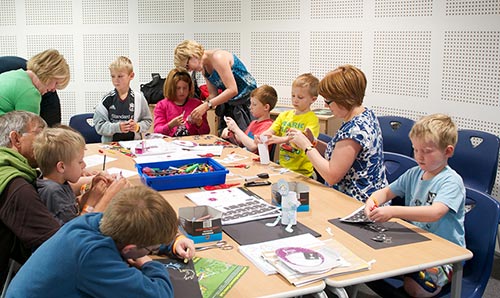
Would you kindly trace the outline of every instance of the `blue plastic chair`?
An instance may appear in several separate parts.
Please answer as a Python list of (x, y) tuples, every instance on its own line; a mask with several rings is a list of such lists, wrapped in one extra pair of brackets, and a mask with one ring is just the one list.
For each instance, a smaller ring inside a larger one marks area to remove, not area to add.
[[(332, 137), (326, 134), (322, 133), (320, 133), (317, 139), (317, 141), (316, 148), (321, 155), (323, 157), (328, 144), (332, 138)], [(316, 174), (316, 180), (321, 183), (325, 183), (325, 181), (323, 177), (315, 170), (314, 170)]]
[(413, 158), (413, 148), (410, 140), (408, 135), (411, 129), (415, 122), (411, 119), (403, 117), (397, 116), (379, 116), (378, 119), (381, 128), (383, 140), (383, 151), (394, 152), (408, 156)]
[[(384, 151), (384, 161), (386, 176), (389, 184), (394, 181), (409, 169), (418, 165), (416, 161), (412, 158), (405, 155), (391, 152)], [(396, 205), (403, 206), (404, 204), (404, 198), (397, 197), (391, 200), (391, 205)]]
[(497, 172), (500, 144), (499, 138), (495, 135), (489, 133), (476, 130), (458, 130), (458, 141), (453, 155), (447, 162), (462, 178), (466, 187), (472, 188), (485, 193), (491, 194), (496, 178)]
[[(474, 298), (478, 298), (482, 297), (487, 285), (492, 270), (495, 251), (497, 232), (497, 224), (500, 218), (500, 203), (489, 195), (470, 188), (466, 188), (466, 204), (470, 209), (465, 216), (465, 236), (467, 248), (473, 253), (473, 258), (467, 261), (464, 266), (462, 285), (462, 297)], [(402, 280), (395, 278), (389, 278), (382, 280), (366, 283), (372, 290), (383, 297), (405, 296)], [(450, 293), (450, 285), (444, 287), (438, 297), (448, 297)]]
[(95, 127), (88, 122), (89, 119), (93, 121), (93, 113), (84, 113), (82, 114), (78, 114), (71, 117), (69, 122), (69, 126), (78, 131), (83, 135), (87, 144), (94, 143), (101, 143), (101, 136), (96, 132)]

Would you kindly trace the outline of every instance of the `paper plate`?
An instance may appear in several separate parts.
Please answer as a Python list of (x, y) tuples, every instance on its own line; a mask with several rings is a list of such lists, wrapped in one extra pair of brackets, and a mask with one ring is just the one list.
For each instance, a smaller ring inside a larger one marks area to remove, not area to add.
[(286, 263), (298, 266), (311, 267), (316, 267), (321, 265), (325, 260), (323, 255), (313, 250), (301, 247), (283, 247), (276, 250), (275, 252), (278, 257), (279, 258)]
[(198, 144), (194, 142), (190, 141), (180, 140), (173, 140), (172, 143), (179, 146), (190, 148), (198, 146)]

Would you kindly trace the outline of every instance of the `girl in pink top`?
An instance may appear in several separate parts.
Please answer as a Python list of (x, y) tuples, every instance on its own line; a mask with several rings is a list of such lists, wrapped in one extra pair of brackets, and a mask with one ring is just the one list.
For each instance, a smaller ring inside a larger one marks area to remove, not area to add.
[(154, 112), (154, 132), (170, 136), (183, 136), (204, 134), (208, 134), (210, 130), (206, 114), (198, 121), (193, 121), (190, 116), (191, 112), (197, 107), (203, 103), (200, 100), (193, 98), (194, 92), (194, 86), (190, 74), (186, 71), (180, 69), (174, 68), (169, 73), (163, 88), (164, 95), (166, 98), (157, 103)]

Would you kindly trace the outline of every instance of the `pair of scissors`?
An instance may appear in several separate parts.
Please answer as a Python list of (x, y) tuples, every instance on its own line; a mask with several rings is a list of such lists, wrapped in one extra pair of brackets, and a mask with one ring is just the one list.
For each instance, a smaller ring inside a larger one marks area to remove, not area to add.
[(210, 249), (214, 248), (218, 248), (224, 250), (229, 250), (233, 249), (233, 246), (227, 244), (227, 241), (223, 240), (219, 240), (221, 241), (217, 241), (215, 244), (204, 246), (200, 246), (195, 248), (196, 251), (201, 251)]

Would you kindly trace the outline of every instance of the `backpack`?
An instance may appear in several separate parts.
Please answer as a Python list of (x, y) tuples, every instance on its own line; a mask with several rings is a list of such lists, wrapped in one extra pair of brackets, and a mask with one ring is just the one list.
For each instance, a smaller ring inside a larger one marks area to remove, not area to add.
[(155, 104), (163, 99), (164, 99), (163, 88), (166, 79), (161, 77), (159, 73), (152, 73), (152, 80), (149, 82), (145, 84), (141, 84), (140, 87), (141, 92), (143, 93), (149, 105), (150, 104)]

